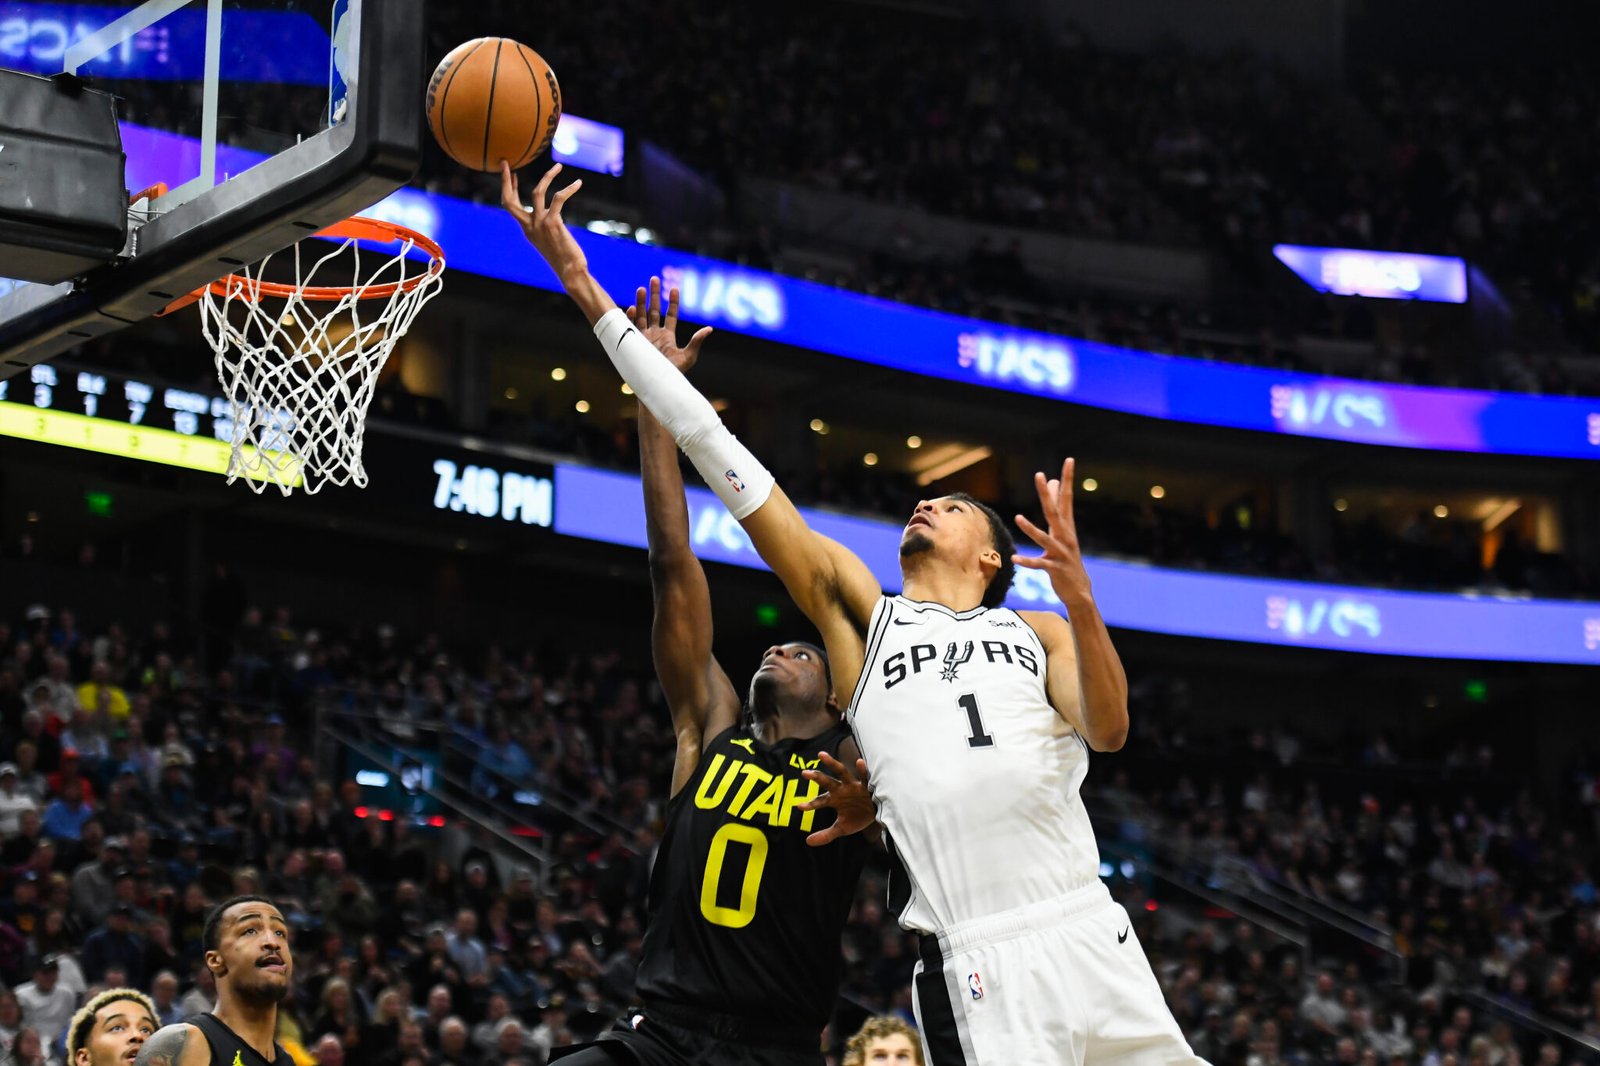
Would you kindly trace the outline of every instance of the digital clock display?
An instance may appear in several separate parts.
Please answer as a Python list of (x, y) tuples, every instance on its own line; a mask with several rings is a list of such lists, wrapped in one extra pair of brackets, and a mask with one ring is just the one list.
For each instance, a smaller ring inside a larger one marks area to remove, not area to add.
[(554, 514), (554, 483), (552, 477), (492, 468), (474, 464), (464, 465), (448, 458), (438, 458), (431, 464), (436, 480), (432, 502), (435, 509), (547, 528), (552, 525)]

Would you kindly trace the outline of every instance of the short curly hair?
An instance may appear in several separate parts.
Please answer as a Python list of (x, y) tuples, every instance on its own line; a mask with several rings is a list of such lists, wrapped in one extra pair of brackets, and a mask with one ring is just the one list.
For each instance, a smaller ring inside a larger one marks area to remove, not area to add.
[(925, 1066), (921, 1041), (915, 1029), (897, 1016), (881, 1015), (869, 1018), (857, 1032), (847, 1042), (841, 1066), (864, 1066), (869, 1045), (876, 1040), (898, 1035), (906, 1036), (912, 1044), (917, 1066)]
[(72, 1066), (77, 1050), (86, 1046), (98, 1012), (107, 1006), (120, 1001), (134, 1002), (146, 1010), (158, 1030), (161, 1026), (160, 1019), (154, 1003), (147, 994), (131, 988), (114, 988), (98, 994), (77, 1011), (69, 1024), (66, 1045), (66, 1066)]

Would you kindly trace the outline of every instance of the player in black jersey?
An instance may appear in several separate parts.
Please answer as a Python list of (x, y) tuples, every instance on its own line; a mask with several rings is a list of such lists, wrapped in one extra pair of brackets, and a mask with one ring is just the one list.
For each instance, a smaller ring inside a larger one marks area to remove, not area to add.
[[(703, 569), (694, 555), (676, 444), (642, 406), (639, 426), (655, 611), (652, 633), (654, 663), (671, 712), (678, 743), (665, 831), (651, 875), (649, 917), (637, 982), (640, 1005), (596, 1044), (553, 1056), (569, 1066), (635, 1062), (648, 1066), (718, 1063), (817, 1066), (821, 1033), (832, 1013), (841, 977), (840, 941), (866, 851), (860, 836), (849, 836), (814, 778), (819, 766), (845, 777), (860, 757), (833, 694), (826, 656), (814, 643), (792, 642), (769, 648), (750, 684), (746, 716), (735, 688), (712, 654), (712, 607)], [(658, 283), (639, 291), (633, 321), (681, 370), (689, 370), (709, 329), (697, 333), (684, 350), (675, 345), (678, 291), (671, 291), (663, 322)], [(862, 790), (865, 822), (873, 817)]]
[(279, 909), (264, 897), (249, 895), (230, 898), (210, 912), (203, 929), (204, 962), (216, 980), (217, 1002), (214, 1010), (161, 1029), (143, 1045), (137, 1056), (137, 1066), (292, 1066), (293, 1060), (275, 1040), (279, 1004), (288, 996), (292, 980), (293, 962), (287, 926)]

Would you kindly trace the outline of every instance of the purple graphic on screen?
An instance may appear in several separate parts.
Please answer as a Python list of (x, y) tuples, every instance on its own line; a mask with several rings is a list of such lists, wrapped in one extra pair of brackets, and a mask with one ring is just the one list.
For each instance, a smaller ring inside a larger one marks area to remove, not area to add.
[[(1196, 573), (1093, 558), (1086, 560), (1103, 616), (1111, 626), (1178, 635), (1288, 646), (1410, 656), (1600, 665), (1600, 604), (1402, 592)], [(642, 493), (636, 476), (571, 466), (557, 466), (555, 524), (557, 533), (641, 548), (646, 546)], [(802, 509), (809, 525), (858, 554), (887, 591), (900, 589), (898, 544), (903, 529), (891, 522)], [(744, 530), (707, 489), (688, 489), (691, 540), (697, 556), (708, 561), (765, 568)], [(1007, 604), (1013, 608), (1062, 610), (1044, 574), (1020, 569)]]
[(1373, 298), (1417, 300), (1460, 304), (1467, 301), (1467, 265), (1461, 258), (1341, 248), (1313, 247), (1281, 244), (1274, 247), (1274, 255), (1316, 291)]
[[(1158, 419), (1394, 447), (1600, 460), (1600, 400), (1381, 384), (1159, 355), (1022, 330), (890, 302), (670, 249), (574, 230), (596, 277), (612, 293), (627, 293), (654, 274), (682, 287), (686, 319), (882, 367)], [(530, 249), (509, 254), (502, 210), (405, 188), (367, 212), (424, 231), (444, 246), (452, 269), (558, 291), (555, 276)], [(183, 139), (124, 127), (131, 189), (170, 178)], [(218, 170), (238, 174), (260, 157), (218, 145)]]

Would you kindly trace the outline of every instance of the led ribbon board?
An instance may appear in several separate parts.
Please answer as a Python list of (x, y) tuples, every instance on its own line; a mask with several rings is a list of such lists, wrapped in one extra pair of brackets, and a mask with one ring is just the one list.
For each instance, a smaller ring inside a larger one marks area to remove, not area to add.
[[(1600, 460), (1600, 398), (1551, 397), (1384, 384), (1200, 361), (1102, 345), (916, 308), (703, 257), (574, 229), (595, 276), (611, 293), (628, 294), (652, 274), (680, 287), (685, 318), (878, 366), (1159, 419), (1368, 444), (1424, 449)], [(558, 281), (497, 208), (404, 188), (364, 213), (427, 233), (446, 249), (451, 268), (559, 292)], [(142, 187), (174, 168), (175, 153), (198, 153), (197, 142), (123, 124), (130, 187)], [(218, 170), (236, 174), (260, 161), (260, 156), (218, 145)], [(537, 167), (522, 175), (525, 194)], [(157, 160), (146, 173), (139, 160)]]
[[(84, 415), (0, 402), (0, 437), (9, 437), (156, 463), (219, 475), (227, 474), (232, 448), (228, 442), (153, 427), (133, 425)], [(253, 465), (254, 448), (248, 448), (245, 457), (246, 465)], [(296, 474), (291, 483), (298, 486), (302, 480)]]
[[(1026, 331), (885, 301), (664, 248), (573, 230), (596, 277), (613, 294), (628, 294), (652, 274), (681, 289), (683, 314), (689, 320), (893, 369), (1160, 419), (1395, 447), (1600, 460), (1600, 398), (1579, 399), (1381, 384), (1165, 356)], [(430, 234), (446, 248), (453, 268), (559, 292), (558, 281), (498, 209), (407, 189), (395, 193), (371, 213)], [(535, 172), (523, 174), (525, 192)]]
[[(1402, 592), (1202, 574), (1092, 558), (1086, 560), (1100, 609), (1111, 626), (1186, 636), (1391, 655), (1600, 665), (1600, 604)], [(647, 547), (642, 496), (637, 476), (562, 465), (556, 469), (555, 530), (560, 533), (639, 548)], [(892, 523), (801, 509), (812, 528), (842, 543), (862, 558), (885, 589), (901, 588), (898, 554), (901, 528)], [(689, 489), (691, 539), (700, 558), (746, 567), (765, 568), (743, 530), (708, 490)], [(1043, 573), (1020, 569), (1006, 606), (1021, 609), (1061, 609)]]
[[(1600, 665), (1600, 604), (1415, 593), (1204, 574), (1091, 558), (1087, 562), (1105, 620), (1113, 626), (1185, 636), (1396, 655)], [(0, 398), (0, 435), (218, 474), (226, 472), (231, 429), (218, 398), (85, 371), (70, 373), (39, 365), (28, 388)], [(423, 458), (391, 471), (400, 481), (388, 495), (423, 513), (453, 512), (481, 528), (551, 528), (564, 535), (631, 547), (647, 547), (639, 477), (566, 464), (554, 467), (485, 453), (456, 451), (450, 458), (415, 449)], [(891, 522), (802, 509), (811, 527), (854, 550), (886, 589), (900, 588), (898, 547), (902, 529)], [(688, 491), (692, 543), (702, 559), (761, 569), (765, 567), (742, 528), (708, 490), (693, 488)], [(1007, 604), (1016, 608), (1060, 609), (1044, 575), (1021, 569)]]

